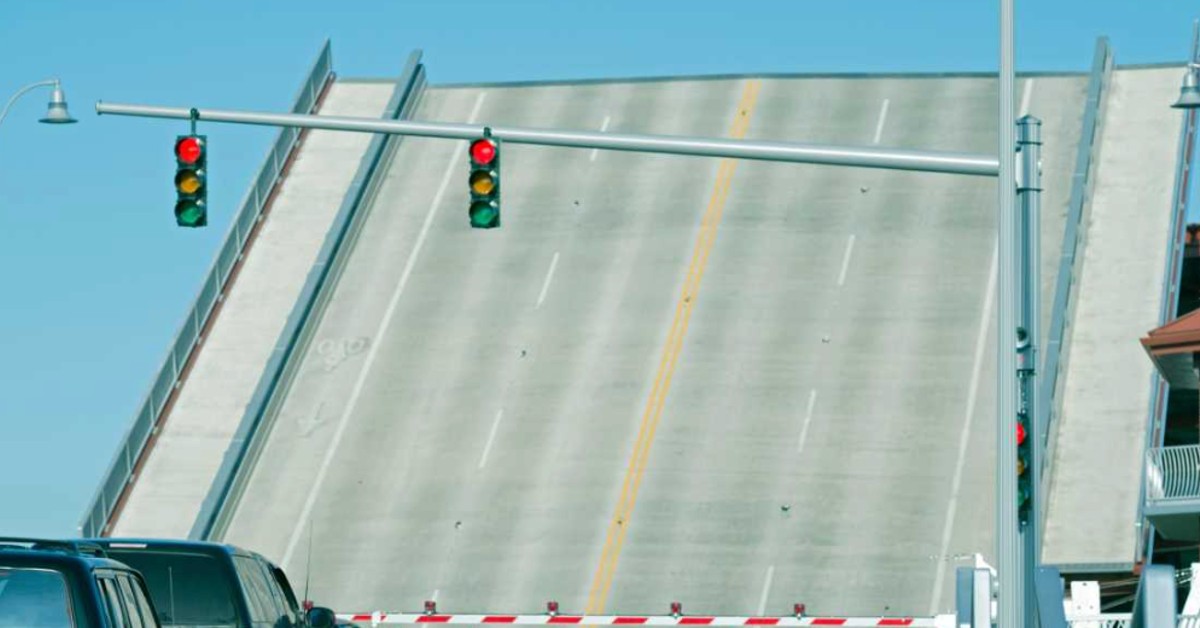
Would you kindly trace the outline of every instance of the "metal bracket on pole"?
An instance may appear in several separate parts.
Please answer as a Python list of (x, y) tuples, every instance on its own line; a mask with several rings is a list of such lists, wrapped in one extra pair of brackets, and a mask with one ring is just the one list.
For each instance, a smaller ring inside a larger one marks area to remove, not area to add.
[(190, 130), (190, 135), (197, 135), (197, 122), (200, 116), (199, 110), (195, 108), (191, 108), (189, 112)]

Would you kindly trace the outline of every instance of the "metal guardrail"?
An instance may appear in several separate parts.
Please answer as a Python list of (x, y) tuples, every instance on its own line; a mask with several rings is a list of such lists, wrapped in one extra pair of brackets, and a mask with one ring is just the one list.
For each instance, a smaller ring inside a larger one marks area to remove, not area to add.
[(1146, 453), (1145, 478), (1144, 491), (1146, 501), (1200, 500), (1200, 444), (1151, 448)]
[[(214, 309), (223, 298), (226, 285), (250, 237), (300, 135), (299, 129), (282, 129), (268, 152), (256, 177), (229, 229), (225, 239), (146, 396), (78, 526), (80, 534), (85, 537), (101, 536), (108, 533), (109, 519), (134, 477), (133, 473), (152, 436), (156, 434), (166, 406), (179, 385), (180, 379)], [(291, 110), (296, 113), (311, 113), (333, 72), (330, 42), (326, 40), (296, 96)]]
[[(386, 169), (385, 162), (404, 138), (380, 134), (372, 137), (301, 290), (259, 379), (258, 383), (189, 534), (189, 538), (203, 540), (221, 538), (228, 521), (228, 504), (237, 502), (248, 476), (245, 472), (257, 457), (277, 407), (275, 394), (288, 378), (291, 357), (301, 354), (309, 335), (308, 322), (318, 318), (333, 283), (327, 280), (337, 275), (348, 249), (344, 244), (351, 241), (365, 213), (359, 210), (369, 203), (377, 189), (381, 175)], [(384, 111), (384, 118), (404, 120), (415, 110), (424, 86), (424, 67), (420, 62), (422, 54), (418, 49), (410, 54)]]
[[(1064, 343), (1075, 305), (1074, 295), (1077, 288), (1086, 240), (1085, 216), (1094, 182), (1092, 174), (1097, 157), (1102, 115), (1107, 98), (1113, 60), (1108, 38), (1101, 37), (1096, 40), (1093, 62), (1090, 75), (1081, 134), (1079, 139), (1061, 251), (1060, 264), (1051, 313), (1049, 333), (1043, 345), (1045, 358), (1041, 372), (1043, 408), (1039, 423), (1045, 429), (1041, 436), (1047, 455), (1043, 457), (1041, 495), (1048, 495), (1056, 432), (1055, 425), (1063, 401), (1056, 397), (1061, 375), (1065, 375), (1068, 357)], [(1048, 509), (1044, 507), (1040, 510), (1043, 518)]]

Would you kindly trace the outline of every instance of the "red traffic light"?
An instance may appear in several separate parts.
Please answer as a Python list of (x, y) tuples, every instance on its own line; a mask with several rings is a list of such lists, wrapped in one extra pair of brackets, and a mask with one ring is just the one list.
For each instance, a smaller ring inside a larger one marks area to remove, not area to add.
[(495, 142), (487, 138), (477, 140), (470, 145), (470, 155), (472, 160), (477, 163), (485, 165), (489, 164), (495, 159), (497, 152)]
[(203, 153), (203, 142), (200, 138), (193, 136), (188, 136), (179, 140), (175, 147), (175, 153), (179, 161), (187, 165), (195, 164), (201, 157)]
[(1016, 426), (1016, 432), (1017, 442), (1018, 446), (1023, 444), (1026, 438), (1026, 432), (1025, 428), (1023, 424), (1018, 422)]

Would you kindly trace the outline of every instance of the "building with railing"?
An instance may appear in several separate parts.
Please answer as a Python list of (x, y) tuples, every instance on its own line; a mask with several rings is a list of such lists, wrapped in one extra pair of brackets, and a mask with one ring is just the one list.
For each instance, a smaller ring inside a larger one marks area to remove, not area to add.
[[(1165, 432), (1162, 445), (1147, 447), (1144, 476), (1145, 516), (1158, 535), (1160, 560), (1173, 558), (1169, 554), (1178, 554), (1177, 563), (1196, 559), (1196, 542), (1200, 540), (1200, 404), (1198, 398), (1200, 379), (1197, 358), (1200, 353), (1200, 310), (1189, 312), (1150, 332), (1140, 340), (1160, 375), (1169, 387)], [(1186, 311), (1195, 301), (1196, 287), (1186, 280), (1194, 271), (1195, 255), (1184, 255), (1184, 280), (1181, 287), (1180, 311)], [(1187, 229), (1189, 252), (1194, 240), (1194, 225)]]

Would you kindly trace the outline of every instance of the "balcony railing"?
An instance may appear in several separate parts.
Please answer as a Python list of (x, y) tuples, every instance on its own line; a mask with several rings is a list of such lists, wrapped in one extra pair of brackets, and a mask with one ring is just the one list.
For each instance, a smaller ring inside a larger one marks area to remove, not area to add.
[(1146, 503), (1194, 500), (1200, 500), (1200, 445), (1186, 445), (1151, 448), (1147, 450), (1146, 475)]

